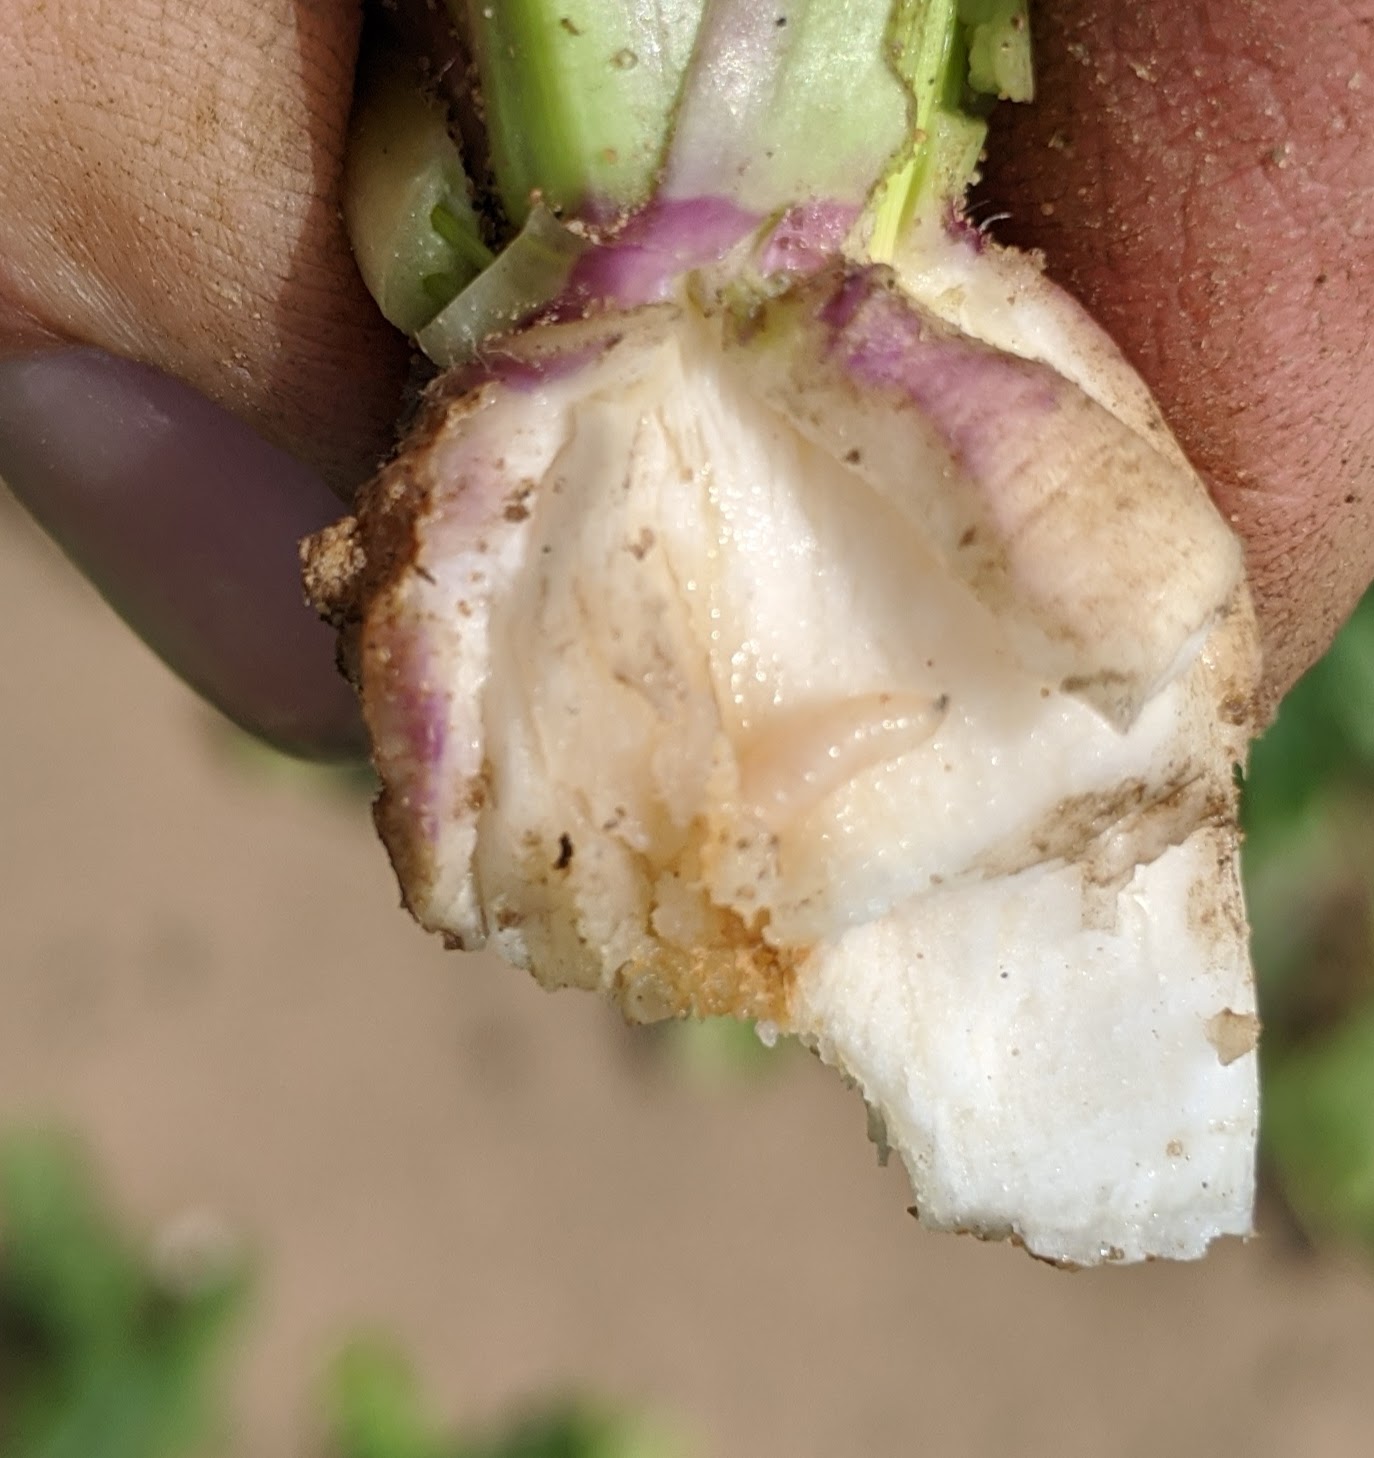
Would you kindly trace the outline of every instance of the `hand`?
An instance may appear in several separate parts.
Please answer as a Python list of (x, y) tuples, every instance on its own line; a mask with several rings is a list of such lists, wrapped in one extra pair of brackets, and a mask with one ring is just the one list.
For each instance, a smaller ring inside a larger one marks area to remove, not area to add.
[[(174, 668), (250, 729), (300, 751), (338, 751), (357, 741), (352, 699), (333, 673), (328, 637), (298, 602), (294, 540), (338, 512), (323, 482), (347, 494), (386, 446), (400, 396), (406, 354), (360, 289), (339, 221), (337, 189), (361, 6), (341, 0), (225, 0), (210, 9), (76, 0), (57, 11), (37, 0), (14, 0), (0, 45), (0, 474)], [(1274, 698), (1321, 652), (1374, 573), (1374, 101), (1374, 11), (1367, 0), (1296, 13), (1275, 0), (1140, 6), (1132, 0), (1038, 0), (1038, 104), (999, 111), (987, 189), (1012, 241), (1043, 248), (1050, 271), (1081, 296), (1140, 368), (1248, 549)]]
[(994, 230), (1008, 241), (1043, 250), (1049, 272), (1080, 298), (1117, 341), (1155, 393), (1183, 446), (1245, 543), (1264, 645), (1268, 707), (1319, 657), (1374, 576), (1374, 0), (1338, 0), (1296, 7), (1281, 0), (1154, 0), (1031, 0), (1039, 98), (1033, 107), (999, 107), (990, 143), (986, 206), (1011, 215)]
[(332, 635), (302, 603), (295, 541), (341, 512), (333, 489), (346, 497), (389, 445), (406, 368), (407, 346), (380, 318), (359, 281), (338, 214), (338, 182), (361, 13), (355, 0), (220, 0), (213, 6), (107, 0), (9, 0), (0, 27), (0, 431), (0, 476), (173, 668), (250, 729), (300, 752), (338, 752), (361, 746), (354, 698), (333, 669)]

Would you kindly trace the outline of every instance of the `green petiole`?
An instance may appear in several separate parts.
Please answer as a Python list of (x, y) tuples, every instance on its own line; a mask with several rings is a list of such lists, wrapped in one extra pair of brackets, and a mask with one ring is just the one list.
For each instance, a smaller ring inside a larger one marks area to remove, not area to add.
[(907, 153), (876, 191), (871, 210), (870, 255), (878, 261), (891, 261), (921, 222), (957, 202), (975, 177), (986, 133), (985, 98), (998, 96), (1013, 100), (1029, 100), (1032, 92), (1027, 0), (898, 0), (892, 7), (888, 36), (890, 61), (911, 95), (912, 123)]
[(449, 134), (444, 107), (422, 93), (417, 75), (404, 57), (389, 49), (373, 55), (361, 76), (352, 124), (344, 193), (345, 219), (361, 274), (386, 318), (411, 335), (431, 320), (437, 311), (493, 261), (493, 255), (483, 242), (460, 152)]
[(430, 214), (430, 223), (435, 232), (447, 243), (461, 261), (479, 272), (493, 262), (495, 255), (477, 236), (470, 223), (454, 207), (451, 202), (436, 204)]
[[(778, 216), (797, 204), (823, 203), (861, 218), (846, 247), (858, 257), (889, 263), (919, 243), (922, 227), (955, 208), (976, 173), (986, 132), (983, 115), (993, 96), (1027, 98), (1031, 88), (1027, 0), (774, 0), (656, 0), (445, 0), (471, 58), (499, 218), (485, 224), (505, 234), (501, 251), (488, 247), (443, 105), (424, 96), (407, 60), (395, 53), (380, 56), (360, 84), (347, 191), (349, 228), (364, 277), (387, 317), (412, 336), (424, 332), (447, 360), (481, 322), (518, 316), (536, 304), (538, 287), (559, 286), (580, 243), (555, 234), (560, 219), (586, 240), (656, 200), (728, 203), (744, 218)], [(475, 300), (449, 307), (496, 266)]]
[(638, 206), (650, 198), (663, 163), (667, 139), (705, 0), (672, 0), (647, 6), (640, 0), (503, 0), (480, 3), (447, 0), (456, 24), (467, 37), (476, 66), (486, 119), (490, 159), (502, 204), (511, 223), (522, 224), (536, 197), (558, 215), (592, 212), (607, 215)]

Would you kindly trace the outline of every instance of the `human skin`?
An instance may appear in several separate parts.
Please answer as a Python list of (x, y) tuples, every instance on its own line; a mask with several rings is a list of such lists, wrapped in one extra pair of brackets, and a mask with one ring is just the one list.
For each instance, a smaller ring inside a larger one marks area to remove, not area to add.
[[(0, 55), (0, 476), (174, 669), (245, 726), (299, 752), (346, 752), (357, 740), (351, 705), (331, 672), (328, 636), (306, 621), (294, 582), (294, 539), (336, 510), (325, 486), (346, 497), (388, 446), (404, 390), (407, 350), (371, 306), (350, 259), (337, 194), (362, 8), (342, 0), (231, 0), (192, 9), (163, 0), (5, 0)], [(1292, 7), (1273, 0), (1140, 5), (1134, 0), (1040, 0), (1034, 7), (1039, 101), (999, 111), (980, 208), (1001, 238), (1043, 250), (1049, 271), (1087, 302), (1141, 372), (1247, 548), (1266, 652), (1265, 698), (1271, 704), (1323, 650), (1374, 572), (1374, 0)]]
[(1374, 575), (1374, 0), (1292, 5), (1280, 0), (1155, 0), (1040, 0), (1032, 5), (1038, 92), (1034, 107), (1001, 108), (989, 146), (988, 206), (1010, 213), (998, 235), (1043, 252), (1050, 273), (1086, 303), (1152, 388), (1184, 447), (1243, 540), (1262, 631), (1267, 709), (1324, 650)]

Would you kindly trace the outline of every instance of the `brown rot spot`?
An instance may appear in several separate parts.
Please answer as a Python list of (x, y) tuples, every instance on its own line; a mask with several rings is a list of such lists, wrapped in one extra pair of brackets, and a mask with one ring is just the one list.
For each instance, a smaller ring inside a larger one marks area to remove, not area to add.
[(1239, 727), (1249, 722), (1251, 714), (1251, 705), (1249, 699), (1240, 695), (1230, 695), (1222, 701), (1219, 712), (1223, 721)]
[(627, 544), (627, 550), (638, 560), (642, 561), (656, 543), (656, 536), (652, 529), (646, 526), (640, 530), (636, 539)]
[(1253, 1051), (1257, 1046), (1260, 1030), (1260, 1021), (1254, 1013), (1239, 1013), (1229, 1008), (1225, 1008), (1207, 1020), (1205, 1027), (1206, 1037), (1216, 1051), (1220, 1064), (1226, 1066)]
[(847, 464), (854, 466), (861, 464), (862, 458), (861, 451), (857, 448), (851, 448), (846, 454), (844, 459)]
[(521, 924), (522, 918), (521, 913), (513, 907), (507, 906), (501, 906), (495, 913), (495, 924), (499, 930), (509, 930)]
[(564, 832), (559, 836), (559, 853), (554, 865), (554, 870), (565, 871), (570, 866), (574, 853), (573, 843), (568, 833)]
[(1182, 1157), (1184, 1150), (1183, 1142), (1177, 1139), (1172, 1139), (1167, 1143), (1165, 1151), (1166, 1155), (1171, 1158), (1177, 1158)]
[(503, 512), (503, 516), (506, 521), (512, 523), (519, 523), (525, 521), (530, 515), (530, 511), (522, 500), (515, 500), (506, 505)]
[(958, 543), (959, 548), (964, 549), (970, 547), (975, 543), (977, 535), (976, 528), (970, 525), (962, 534)]

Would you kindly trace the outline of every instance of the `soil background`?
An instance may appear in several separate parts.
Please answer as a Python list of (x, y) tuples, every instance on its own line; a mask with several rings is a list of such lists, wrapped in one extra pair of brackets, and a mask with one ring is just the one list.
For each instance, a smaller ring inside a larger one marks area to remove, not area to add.
[(1366, 1454), (1374, 1437), (1374, 1268), (1348, 1255), (1303, 1253), (1279, 1227), (1197, 1264), (1062, 1274), (1011, 1250), (919, 1230), (900, 1171), (877, 1169), (859, 1101), (805, 1055), (784, 1056), (761, 1077), (706, 1077), (584, 995), (549, 995), (489, 960), (444, 953), (404, 916), (361, 795), (247, 752), (117, 622), (0, 490), (0, 1130), (43, 1123), (79, 1131), (123, 1210), (149, 1230), (202, 1211), (232, 1229), (257, 1262), (256, 1296), (235, 1373), (236, 1453), (306, 1456), (318, 1374), (348, 1335), (381, 1328), (413, 1354), (428, 1393), (446, 1416), (482, 1425), (551, 1390), (587, 1391), (650, 1408), (692, 1441), (699, 1458), (891, 1458), (916, 1451), (948, 1458)]

